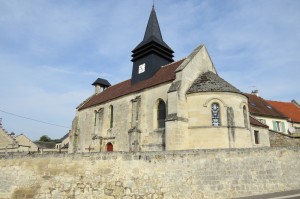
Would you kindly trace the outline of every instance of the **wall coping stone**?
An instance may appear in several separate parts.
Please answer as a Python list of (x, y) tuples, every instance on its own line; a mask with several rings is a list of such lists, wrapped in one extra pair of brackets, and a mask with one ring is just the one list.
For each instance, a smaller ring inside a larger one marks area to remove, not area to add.
[(271, 152), (293, 151), (298, 153), (300, 153), (300, 147), (262, 147), (260, 148), (246, 148), (224, 149), (205, 149), (185, 150), (163, 151), (139, 152), (101, 152), (79, 153), (58, 153), (40, 154), (36, 153), (32, 154), (16, 153), (0, 153), (0, 160), (13, 159), (26, 159), (30, 158), (34, 159), (39, 158), (70, 158), (74, 160), (82, 158), (104, 160), (109, 160), (116, 159), (120, 158), (124, 160), (144, 160), (149, 161), (149, 160), (158, 158), (161, 159), (170, 159), (167, 157), (182, 157), (182, 158), (190, 156), (207, 157), (207, 155), (213, 155), (218, 156), (218, 154), (224, 154), (224, 153), (229, 155), (233, 154), (244, 155), (254, 153), (262, 153), (260, 154)]

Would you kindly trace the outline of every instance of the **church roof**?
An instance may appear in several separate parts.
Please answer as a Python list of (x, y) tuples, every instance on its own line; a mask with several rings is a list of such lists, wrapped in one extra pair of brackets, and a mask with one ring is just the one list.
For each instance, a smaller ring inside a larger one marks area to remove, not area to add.
[(300, 123), (300, 107), (299, 107), (295, 104), (291, 102), (283, 102), (267, 100), (268, 103), (270, 104), (287, 117), (290, 118), (291, 121), (294, 122)]
[(252, 115), (259, 116), (270, 117), (275, 118), (279, 118), (286, 119), (286, 116), (285, 116), (269, 103), (265, 100), (264, 99), (253, 94), (245, 94), (248, 98), (248, 103), (249, 111)]
[(88, 101), (78, 108), (80, 110), (97, 105), (101, 104), (120, 97), (133, 93), (138, 92), (147, 88), (149, 88), (165, 83), (173, 81), (175, 78), (175, 71), (184, 60), (184, 59), (177, 61), (160, 68), (159, 71), (155, 73), (155, 75), (148, 79), (135, 84), (131, 84), (131, 79), (122, 82), (118, 84), (112, 86), (108, 88), (99, 94), (97, 95), (93, 95)]
[(240, 90), (239, 90), (223, 79), (216, 74), (210, 71), (203, 73), (197, 78), (189, 89), (188, 88), (187, 94), (193, 93), (204, 92), (227, 92), (240, 93), (242, 94)]

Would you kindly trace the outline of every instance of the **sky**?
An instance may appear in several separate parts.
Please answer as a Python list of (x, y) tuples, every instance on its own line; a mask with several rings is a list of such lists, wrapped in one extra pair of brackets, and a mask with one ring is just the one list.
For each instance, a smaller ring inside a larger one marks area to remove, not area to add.
[[(131, 57), (131, 51), (142, 41), (152, 6), (152, 0), (90, 0), (86, 1), (78, 0), (0, 0), (0, 116), (4, 128), (9, 132), (13, 132), (17, 135), (22, 133), (33, 140), (37, 140), (43, 135), (47, 135), (53, 139), (61, 138), (68, 132), (76, 113), (76, 107), (85, 99), (93, 94), (94, 88), (91, 84), (99, 77), (107, 79), (112, 85), (130, 78), (132, 66)], [(300, 1), (296, 0), (161, 0), (155, 0), (155, 8), (164, 41), (175, 51), (175, 60), (187, 57), (199, 44), (204, 44), (207, 48), (209, 53), (220, 76), (242, 91), (249, 93), (256, 88), (263, 98), (278, 101), (290, 101), (294, 99), (300, 101), (299, 87), (300, 83)]]

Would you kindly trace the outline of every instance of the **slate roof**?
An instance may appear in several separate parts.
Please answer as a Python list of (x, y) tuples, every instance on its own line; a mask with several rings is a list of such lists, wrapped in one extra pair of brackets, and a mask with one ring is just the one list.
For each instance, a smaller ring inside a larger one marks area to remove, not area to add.
[(265, 128), (269, 128), (270, 127), (262, 123), (256, 119), (252, 116), (248, 117), (250, 118), (250, 123), (251, 125)]
[(295, 122), (300, 123), (300, 107), (299, 107), (295, 104), (291, 102), (283, 102), (267, 100), (267, 102), (277, 109), (279, 111), (284, 115), (289, 118), (292, 122)]
[(274, 107), (265, 100), (264, 99), (253, 94), (246, 94), (245, 92), (245, 94), (248, 98), (248, 103), (249, 111), (252, 115), (257, 116), (262, 116), (275, 118), (286, 119), (288, 118), (280, 112)]
[(90, 99), (88, 99), (86, 103), (79, 107), (78, 110), (82, 110), (86, 108), (101, 104), (120, 97), (143, 90), (147, 88), (149, 88), (165, 83), (173, 81), (175, 78), (175, 71), (184, 60), (185, 59), (183, 59), (176, 62), (174, 62), (163, 67), (159, 69), (159, 71), (152, 77), (148, 79), (135, 84), (131, 84), (131, 79), (125, 81), (107, 88), (107, 89), (97, 95), (93, 95)]
[(158, 21), (154, 7), (153, 5), (151, 12), (147, 25), (143, 40), (133, 51), (134, 52), (138, 50), (138, 49), (146, 44), (154, 41), (155, 42), (159, 44), (168, 50), (172, 52), (174, 51), (163, 41), (163, 40), (161, 32)]
[(187, 94), (193, 93), (206, 92), (230, 92), (243, 94), (242, 92), (220, 77), (216, 74), (210, 71), (209, 71), (199, 75), (199, 76), (194, 82), (190, 88), (188, 89)]
[(112, 85), (105, 79), (99, 78), (91, 85), (95, 85), (93, 86), (98, 85), (108, 87)]

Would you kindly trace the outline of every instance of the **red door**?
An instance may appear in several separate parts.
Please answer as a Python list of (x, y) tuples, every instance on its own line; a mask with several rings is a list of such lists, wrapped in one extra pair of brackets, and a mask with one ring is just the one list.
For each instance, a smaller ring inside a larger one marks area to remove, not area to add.
[(113, 144), (111, 143), (107, 143), (107, 151), (113, 151)]

